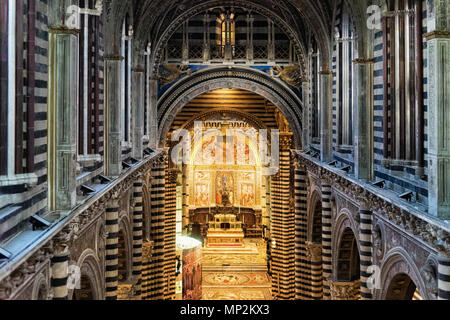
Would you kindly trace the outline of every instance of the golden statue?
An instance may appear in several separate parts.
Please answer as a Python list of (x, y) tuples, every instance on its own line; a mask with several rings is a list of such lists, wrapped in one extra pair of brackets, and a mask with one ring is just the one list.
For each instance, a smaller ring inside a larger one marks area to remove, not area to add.
[(270, 71), (271, 76), (274, 78), (279, 78), (285, 82), (289, 85), (294, 87), (298, 89), (300, 89), (302, 78), (300, 68), (297, 64), (292, 66), (288, 66), (284, 67), (278, 66), (273, 66)]
[(159, 81), (161, 86), (162, 87), (163, 87), (174, 82), (180, 78), (181, 76), (185, 74), (190, 75), (192, 74), (192, 70), (186, 65), (163, 65), (161, 70), (160, 71)]

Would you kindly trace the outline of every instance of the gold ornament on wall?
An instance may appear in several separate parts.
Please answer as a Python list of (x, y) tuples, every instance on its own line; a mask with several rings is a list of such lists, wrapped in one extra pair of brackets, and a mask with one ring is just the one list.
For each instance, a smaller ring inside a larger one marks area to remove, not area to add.
[(270, 75), (274, 78), (279, 78), (283, 81), (287, 83), (287, 84), (296, 88), (299, 89), (303, 80), (301, 73), (301, 70), (299, 65), (295, 65), (291, 66), (287, 66), (283, 67), (279, 66), (273, 66), (270, 70)]
[(159, 78), (160, 86), (163, 87), (174, 82), (180, 78), (181, 76), (185, 74), (190, 75), (192, 74), (192, 70), (186, 65), (163, 65), (160, 70), (160, 74)]

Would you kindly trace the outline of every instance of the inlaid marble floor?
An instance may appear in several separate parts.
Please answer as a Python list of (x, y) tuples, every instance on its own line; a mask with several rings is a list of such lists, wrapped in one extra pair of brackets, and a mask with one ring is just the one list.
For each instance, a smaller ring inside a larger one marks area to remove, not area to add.
[(272, 300), (270, 281), (266, 272), (267, 270), (265, 244), (263, 240), (245, 239), (245, 250), (235, 250), (231, 249), (213, 250), (205, 249), (203, 253), (203, 282), (202, 286), (203, 300)]

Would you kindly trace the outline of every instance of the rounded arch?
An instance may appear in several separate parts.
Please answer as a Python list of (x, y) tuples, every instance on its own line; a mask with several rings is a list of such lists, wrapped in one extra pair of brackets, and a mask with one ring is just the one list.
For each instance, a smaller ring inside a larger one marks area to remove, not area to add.
[(119, 272), (118, 281), (123, 282), (127, 281), (130, 277), (131, 273), (132, 249), (132, 242), (130, 228), (130, 222), (128, 216), (124, 214), (120, 216), (119, 222), (118, 245), (118, 256)]
[(150, 174), (149, 173), (143, 185), (142, 189), (143, 195), (143, 221), (142, 228), (143, 234), (142, 234), (144, 242), (145, 241), (149, 241), (150, 239), (150, 217), (151, 213), (150, 198), (150, 183), (146, 180), (150, 178)]
[(314, 191), (311, 196), (309, 209), (308, 212), (308, 239), (313, 243), (322, 244), (322, 208), (321, 195), (318, 191)]
[[(357, 241), (358, 229), (356, 224), (349, 209), (344, 208), (339, 211), (332, 229), (332, 252), (338, 253), (333, 255), (332, 259), (333, 273), (337, 280), (342, 280), (353, 281), (352, 277), (343, 277), (339, 274), (341, 265), (346, 264), (340, 256), (343, 253), (341, 249), (345, 249), (355, 255), (346, 257), (349, 262), (357, 260), (358, 268), (358, 276), (359, 274), (359, 266), (360, 254), (359, 241)], [(352, 241), (352, 247), (348, 248), (342, 248), (343, 240), (348, 244)], [(347, 263), (349, 267), (351, 265)], [(343, 279), (348, 278), (350, 279)]]
[(351, 227), (345, 227), (338, 239), (337, 244), (337, 251), (335, 268), (336, 270), (335, 276), (337, 281), (354, 281), (360, 279), (360, 256), (358, 246), (358, 242), (354, 233)]
[(80, 256), (76, 264), (80, 268), (81, 276), (80, 280), (81, 282), (81, 288), (72, 290), (69, 291), (69, 298), (72, 299), (77, 298), (77, 294), (76, 290), (82, 290), (89, 291), (88, 299), (97, 300), (104, 300), (104, 285), (100, 263), (93, 249), (86, 249)]
[[(202, 2), (186, 10), (170, 23), (159, 36), (152, 53), (153, 68), (152, 69), (153, 76), (156, 76), (163, 56), (164, 50), (169, 40), (176, 31), (184, 22), (197, 15), (212, 9), (219, 7), (225, 7), (229, 6), (242, 8), (242, 9), (257, 13), (270, 19), (282, 30), (293, 44), (296, 52), (300, 60), (301, 69), (303, 74), (307, 74), (305, 64), (303, 60), (307, 56), (308, 52), (298, 35), (297, 31), (286, 21), (273, 11), (260, 4), (255, 3), (251, 1), (235, 0), (212, 0)], [(304, 14), (304, 10), (298, 12), (300, 16), (316, 26), (315, 28), (311, 28), (312, 32), (319, 38), (323, 39), (327, 39), (327, 31), (319, 21), (323, 21), (311, 7), (310, 15), (315, 15), (316, 19), (310, 19)], [(146, 25), (147, 20), (144, 16), (138, 27), (138, 35), (148, 36)], [(327, 60), (329, 55), (326, 44), (321, 44), (326, 55)]]
[(165, 145), (166, 138), (176, 116), (182, 109), (187, 104), (193, 99), (204, 93), (219, 89), (239, 89), (249, 91), (257, 94), (267, 99), (279, 109), (285, 117), (294, 133), (294, 138), (297, 149), (301, 149), (302, 124), (302, 115), (303, 103), (294, 92), (281, 82), (273, 79), (266, 73), (249, 68), (241, 67), (218, 67), (196, 72), (192, 76), (182, 79), (161, 97), (158, 102), (158, 109), (159, 143), (161, 147)]
[[(380, 284), (381, 290), (377, 290), (376, 298), (384, 300), (388, 299), (395, 299), (395, 293), (402, 293), (402, 288), (404, 294), (409, 292), (406, 288), (400, 287), (403, 285), (409, 285), (409, 278), (411, 282), (413, 282), (420, 295), (425, 299), (432, 299), (428, 295), (423, 279), (420, 274), (420, 271), (415, 264), (413, 260), (406, 250), (398, 247), (393, 249), (388, 253), (387, 253), (382, 263), (380, 274)], [(407, 295), (402, 296), (397, 294), (397, 297), (405, 299)], [(398, 288), (395, 287), (397, 283)]]
[(40, 274), (36, 276), (32, 289), (32, 293), (31, 298), (33, 300), (48, 300), (49, 298), (49, 282), (45, 275), (41, 272)]

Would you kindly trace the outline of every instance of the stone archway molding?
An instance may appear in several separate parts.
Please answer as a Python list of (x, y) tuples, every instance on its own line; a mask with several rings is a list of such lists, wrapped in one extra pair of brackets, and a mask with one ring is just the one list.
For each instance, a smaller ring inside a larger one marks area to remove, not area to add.
[[(166, 47), (168, 42), (172, 36), (184, 22), (195, 16), (207, 11), (212, 8), (229, 6), (238, 7), (260, 14), (272, 20), (285, 34), (294, 45), (296, 53), (300, 60), (300, 65), (302, 70), (302, 74), (307, 75), (305, 61), (308, 54), (307, 49), (299, 38), (297, 33), (286, 21), (271, 10), (261, 5), (251, 1), (235, 0), (212, 0), (210, 1), (203, 1), (184, 12), (180, 15), (166, 27), (155, 46), (152, 57), (153, 65), (152, 71), (153, 76), (157, 75), (160, 64)], [(320, 23), (320, 19), (311, 20), (307, 19), (318, 26), (311, 30), (321, 39), (327, 39), (327, 31)], [(139, 26), (138, 34), (146, 33), (145, 24), (145, 19), (144, 23)], [(325, 50), (326, 46), (322, 45), (323, 50), (328, 58), (328, 50)]]
[(238, 67), (220, 67), (197, 72), (192, 76), (183, 79), (175, 85), (158, 100), (158, 119), (159, 135), (158, 139), (160, 147), (164, 147), (169, 131), (176, 116), (191, 100), (205, 93), (220, 89), (239, 89), (249, 91), (257, 94), (267, 99), (279, 109), (286, 118), (290, 126), (294, 133), (294, 140), (297, 149), (301, 149), (302, 123), (302, 115), (303, 103), (294, 92), (280, 81), (271, 78), (264, 72), (248, 68)]
[[(100, 262), (94, 250), (90, 249), (86, 249), (80, 256), (76, 264), (81, 270), (81, 276), (85, 276), (88, 277), (93, 291), (93, 296), (94, 300), (104, 300), (104, 282), (102, 276), (102, 269), (100, 266)], [(74, 290), (69, 290), (69, 296), (70, 300), (73, 298)]]
[[(340, 243), (344, 232), (347, 228), (351, 230), (356, 241), (358, 251), (358, 255), (361, 255), (360, 243), (358, 240), (359, 231), (356, 223), (350, 210), (346, 208), (342, 208), (339, 213), (332, 229), (332, 252), (339, 252)], [(333, 275), (337, 275), (338, 263), (338, 258), (337, 254), (332, 256), (332, 265)]]
[(423, 298), (427, 300), (431, 299), (426, 289), (425, 284), (418, 268), (415, 264), (413, 259), (404, 248), (396, 247), (387, 253), (381, 264), (381, 273), (380, 277), (381, 281), (381, 290), (377, 290), (373, 297), (377, 300), (385, 300), (392, 280), (398, 275), (403, 273), (409, 276), (416, 286)]

